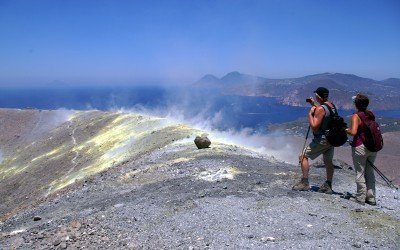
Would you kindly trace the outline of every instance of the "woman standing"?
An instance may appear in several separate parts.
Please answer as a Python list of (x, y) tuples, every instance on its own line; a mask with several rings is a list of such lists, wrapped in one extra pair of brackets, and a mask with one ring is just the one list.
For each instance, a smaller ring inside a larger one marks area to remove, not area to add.
[(352, 148), (352, 154), (353, 162), (356, 172), (356, 176), (357, 192), (355, 197), (349, 198), (363, 205), (366, 203), (372, 205), (376, 205), (375, 180), (374, 170), (371, 164), (374, 164), (377, 153), (367, 149), (363, 143), (363, 138), (365, 138), (364, 126), (365, 126), (364, 122), (369, 119), (374, 120), (375, 116), (371, 111), (367, 110), (369, 104), (369, 100), (367, 96), (360, 94), (353, 97), (353, 102), (357, 110), (358, 111), (351, 116), (351, 127), (345, 130), (349, 135), (353, 136), (353, 140), (351, 144)]

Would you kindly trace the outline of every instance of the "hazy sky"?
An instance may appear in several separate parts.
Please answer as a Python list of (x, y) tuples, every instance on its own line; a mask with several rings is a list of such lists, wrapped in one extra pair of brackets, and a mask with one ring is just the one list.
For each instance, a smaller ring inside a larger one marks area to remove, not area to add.
[(400, 1), (334, 0), (303, 1), (298, 0), (228, 1), (206, 1), (202, 0), (160, 1), (44, 0), (0, 0), (0, 84), (45, 83), (56, 80), (73, 84), (92, 83), (128, 83), (157, 81), (183, 83), (192, 83), (209, 72), (219, 77), (233, 71), (273, 78), (294, 77), (326, 72), (351, 73), (380, 80), (390, 77), (400, 78)]

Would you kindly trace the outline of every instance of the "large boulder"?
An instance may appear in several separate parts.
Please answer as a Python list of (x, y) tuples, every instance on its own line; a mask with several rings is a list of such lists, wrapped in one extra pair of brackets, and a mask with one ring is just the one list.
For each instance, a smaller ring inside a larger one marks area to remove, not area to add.
[(210, 146), (211, 142), (207, 136), (207, 134), (202, 134), (201, 136), (197, 136), (194, 141), (194, 142), (196, 145), (198, 149), (208, 148)]

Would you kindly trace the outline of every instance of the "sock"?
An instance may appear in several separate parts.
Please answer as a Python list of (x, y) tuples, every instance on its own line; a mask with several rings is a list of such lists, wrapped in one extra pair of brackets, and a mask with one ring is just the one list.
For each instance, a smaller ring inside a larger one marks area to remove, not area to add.
[(308, 183), (308, 178), (306, 178), (302, 177), (302, 181), (306, 183)]
[(328, 187), (332, 188), (332, 181), (327, 180), (326, 183), (330, 186)]

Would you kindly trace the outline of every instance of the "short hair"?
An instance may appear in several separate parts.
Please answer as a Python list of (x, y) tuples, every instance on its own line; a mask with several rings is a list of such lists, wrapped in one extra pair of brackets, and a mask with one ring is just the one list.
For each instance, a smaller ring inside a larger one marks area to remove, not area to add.
[(369, 98), (365, 95), (361, 94), (357, 94), (357, 95), (354, 101), (356, 108), (361, 111), (366, 111), (367, 108), (369, 104)]

